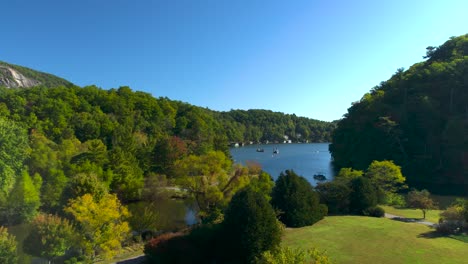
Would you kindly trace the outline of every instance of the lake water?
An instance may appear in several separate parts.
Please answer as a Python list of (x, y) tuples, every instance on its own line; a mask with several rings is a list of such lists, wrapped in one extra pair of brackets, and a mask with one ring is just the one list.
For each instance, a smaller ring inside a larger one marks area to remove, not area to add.
[[(286, 144), (250, 145), (229, 149), (234, 161), (245, 165), (247, 161), (252, 161), (260, 164), (263, 170), (270, 174), (275, 180), (283, 170), (293, 170), (299, 175), (304, 176), (313, 186), (318, 182), (313, 177), (314, 174), (322, 174), (326, 176), (327, 180), (331, 180), (334, 176), (334, 173), (331, 161), (331, 155), (328, 149), (329, 143), (310, 143), (306, 144)], [(278, 148), (280, 154), (273, 154), (274, 148)], [(256, 152), (257, 148), (263, 148), (265, 152)]]

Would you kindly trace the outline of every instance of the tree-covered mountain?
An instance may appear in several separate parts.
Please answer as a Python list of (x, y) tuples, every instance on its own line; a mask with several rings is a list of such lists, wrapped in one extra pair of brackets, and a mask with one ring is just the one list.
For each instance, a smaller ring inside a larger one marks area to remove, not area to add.
[(3, 86), (11, 88), (20, 88), (31, 87), (39, 85), (43, 85), (49, 87), (64, 86), (68, 87), (74, 85), (66, 80), (51, 74), (40, 72), (24, 67), (16, 65), (10, 64), (0, 61), (0, 86)]
[(352, 104), (344, 118), (339, 121), (333, 135), (330, 149), (337, 169), (347, 167), (363, 170), (374, 160), (393, 160), (401, 166), (410, 186), (429, 189), (433, 192), (468, 194), (468, 34), (458, 37), (453, 37), (439, 47), (428, 47), (425, 61), (413, 65), (407, 70), (400, 69), (388, 80), (375, 87), (359, 101)]
[[(5, 191), (2, 198), (0, 193), (0, 219), (2, 199), (6, 205), (17, 178), (26, 170), (30, 178), (43, 181), (40, 190), (42, 204), (48, 206), (43, 210), (53, 212), (64, 206), (71, 197), (80, 195), (83, 187), (74, 186), (89, 181), (93, 183), (94, 192), (102, 193), (108, 190), (117, 194), (122, 201), (130, 201), (140, 199), (148, 175), (161, 174), (172, 178), (176, 173), (175, 162), (191, 155), (202, 156), (217, 150), (229, 156), (228, 146), (231, 142), (264, 141), (283, 141), (286, 135), (291, 140), (328, 141), (334, 124), (263, 110), (219, 112), (162, 97), (156, 98), (148, 93), (133, 91), (128, 87), (105, 90), (94, 86), (80, 87), (72, 85), (49, 86), (40, 84), (30, 88), (24, 89), (0, 87), (0, 130), (4, 134), (0, 140), (0, 161), (4, 165), (0, 171), (3, 178)], [(15, 151), (22, 154), (20, 159), (11, 156), (13, 144), (19, 147)], [(25, 76), (43, 76), (39, 73), (29, 69), (29, 72), (23, 72)], [(14, 139), (27, 143), (20, 146)]]

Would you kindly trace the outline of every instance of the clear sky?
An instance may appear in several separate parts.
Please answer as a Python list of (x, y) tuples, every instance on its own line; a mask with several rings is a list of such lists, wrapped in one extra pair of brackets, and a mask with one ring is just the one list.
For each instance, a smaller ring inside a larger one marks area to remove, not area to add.
[(427, 46), (439, 46), (451, 37), (468, 33), (468, 0), (452, 0), (335, 1), (293, 0), (289, 1), (221, 0), (82, 0), (78, 1), (50, 0), (3, 0), (1, 5), (0, 60), (21, 65), (60, 76), (80, 86), (94, 84), (105, 89), (128, 85), (133, 89), (148, 92), (157, 97), (163, 96), (216, 110), (225, 111), (232, 109), (266, 109), (329, 121), (341, 118), (351, 103), (358, 100), (374, 86), (387, 79), (400, 67), (406, 68), (422, 60)]

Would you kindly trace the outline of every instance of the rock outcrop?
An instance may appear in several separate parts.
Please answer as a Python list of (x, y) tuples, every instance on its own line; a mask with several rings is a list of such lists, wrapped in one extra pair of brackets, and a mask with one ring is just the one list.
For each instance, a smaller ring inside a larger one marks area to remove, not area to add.
[(0, 65), (0, 86), (5, 86), (9, 88), (14, 88), (31, 87), (39, 85), (40, 83), (39, 81), (25, 77), (25, 76), (14, 69), (4, 65)]

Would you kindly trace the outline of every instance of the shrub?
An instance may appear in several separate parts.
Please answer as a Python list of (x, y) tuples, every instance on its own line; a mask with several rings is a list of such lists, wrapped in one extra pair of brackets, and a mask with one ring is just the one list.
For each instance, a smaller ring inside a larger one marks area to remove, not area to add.
[(455, 204), (449, 207), (444, 211), (440, 215), (441, 217), (439, 221), (439, 225), (438, 225), (436, 230), (444, 234), (453, 234), (460, 233), (464, 231), (468, 231), (468, 223), (465, 221), (463, 204), (459, 204), (455, 203)]
[(352, 191), (350, 197), (350, 210), (355, 213), (360, 214), (364, 213), (364, 210), (370, 207), (373, 207), (377, 205), (377, 195), (375, 187), (371, 183), (369, 179), (363, 177), (359, 177), (351, 180), (351, 187)]
[(350, 203), (349, 199), (351, 191), (348, 185), (348, 182), (343, 180), (335, 180), (330, 182), (320, 183), (316, 187), (316, 189), (319, 194), (321, 202), (327, 205), (329, 214), (345, 214), (349, 212), (349, 203)]
[(375, 207), (370, 207), (364, 210), (363, 214), (367, 216), (376, 217), (384, 217), (385, 215), (385, 210), (382, 208), (378, 206), (373, 206)]
[(263, 252), (261, 256), (256, 259), (256, 264), (300, 264), (304, 263), (319, 264), (328, 264), (332, 263), (328, 256), (316, 249), (303, 250), (301, 249), (292, 249), (288, 247), (282, 247), (275, 250)]
[(299, 227), (311, 225), (324, 218), (325, 209), (319, 206), (319, 197), (310, 184), (305, 178), (299, 176), (293, 171), (286, 170), (285, 173), (281, 173), (277, 180), (272, 193), (272, 203), (275, 208), (279, 209), (282, 213), (279, 218), (286, 226), (293, 227)]
[(447, 221), (443, 221), (438, 224), (436, 228), (437, 231), (443, 234), (447, 234), (445, 235), (452, 234), (457, 234), (462, 232), (463, 228), (463, 223), (458, 221), (454, 221), (448, 220)]

